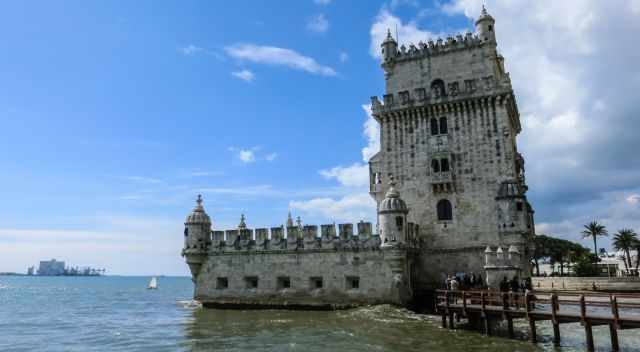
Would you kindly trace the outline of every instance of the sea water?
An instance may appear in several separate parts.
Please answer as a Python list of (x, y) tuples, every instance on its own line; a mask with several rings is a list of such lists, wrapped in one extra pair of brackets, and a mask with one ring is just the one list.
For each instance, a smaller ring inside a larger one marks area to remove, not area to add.
[[(551, 341), (551, 326), (543, 322), (538, 323), (539, 344), (534, 345), (526, 341), (526, 323), (515, 324), (520, 333), (518, 341), (503, 337), (485, 337), (475, 331), (441, 329), (440, 317), (416, 314), (407, 310), (390, 306), (378, 306), (332, 312), (268, 310), (224, 310), (204, 309), (190, 303), (193, 290), (191, 279), (186, 277), (158, 277), (158, 290), (147, 290), (150, 277), (0, 277), (0, 351), (297, 351), (448, 351), (521, 351), (554, 350)], [(579, 324), (562, 325), (562, 351), (584, 351), (584, 332)], [(640, 351), (640, 330), (620, 331), (622, 351)], [(594, 331), (597, 350), (610, 350), (607, 327), (595, 327)]]

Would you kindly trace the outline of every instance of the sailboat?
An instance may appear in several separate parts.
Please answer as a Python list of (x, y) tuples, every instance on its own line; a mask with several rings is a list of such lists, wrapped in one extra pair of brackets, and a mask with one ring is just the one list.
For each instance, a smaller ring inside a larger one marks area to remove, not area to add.
[(149, 283), (148, 288), (149, 289), (157, 289), (157, 279), (156, 277), (152, 277)]

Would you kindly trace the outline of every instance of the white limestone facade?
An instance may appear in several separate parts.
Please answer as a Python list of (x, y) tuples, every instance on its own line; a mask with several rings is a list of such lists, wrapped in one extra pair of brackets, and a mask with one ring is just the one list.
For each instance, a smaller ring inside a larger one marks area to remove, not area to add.
[(498, 53), (495, 21), (484, 9), (476, 24), (476, 32), (423, 43), (398, 46), (390, 32), (382, 45), (383, 68), (386, 87), (382, 100), (372, 96), (372, 114), (380, 126), (381, 151), (370, 159), (370, 193), (380, 206), (387, 191), (388, 178), (393, 177), (409, 209), (408, 221), (417, 224), (421, 247), (416, 272), (412, 274), (420, 288), (428, 289), (439, 286), (447, 274), (476, 272), (484, 275), (485, 263), (484, 249), (511, 248), (520, 254), (515, 272), (528, 277), (534, 232), (533, 211), (526, 197), (527, 188), (524, 176), (524, 158), (518, 151), (516, 137), (521, 131), (520, 118), (509, 74), (505, 71), (504, 58)]

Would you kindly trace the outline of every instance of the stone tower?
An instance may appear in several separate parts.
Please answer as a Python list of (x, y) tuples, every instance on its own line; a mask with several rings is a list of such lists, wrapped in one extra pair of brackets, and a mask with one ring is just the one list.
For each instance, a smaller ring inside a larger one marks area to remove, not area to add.
[(185, 258), (191, 272), (192, 277), (195, 281), (206, 258), (207, 252), (211, 243), (211, 222), (210, 218), (204, 210), (202, 197), (198, 194), (196, 205), (192, 211), (187, 217), (185, 221), (185, 228), (184, 232), (185, 242), (182, 254)]
[[(484, 273), (486, 248), (510, 248), (519, 254), (512, 264), (523, 275), (528, 275), (534, 234), (533, 211), (525, 196), (527, 189), (524, 177), (524, 160), (517, 148), (516, 137), (521, 130), (519, 115), (509, 75), (504, 69), (504, 58), (498, 53), (494, 18), (484, 9), (476, 22), (476, 33), (399, 46), (389, 33), (382, 45), (382, 68), (384, 72), (386, 90), (382, 101), (372, 96), (372, 114), (380, 126), (381, 151), (370, 159), (370, 192), (380, 208), (387, 202), (386, 195), (401, 192), (409, 210), (406, 221), (416, 225), (420, 248), (412, 274), (417, 288), (427, 290), (440, 286), (445, 275), (460, 273)], [(378, 219), (382, 237), (391, 228), (386, 219)], [(395, 186), (388, 186), (388, 180), (394, 177)]]

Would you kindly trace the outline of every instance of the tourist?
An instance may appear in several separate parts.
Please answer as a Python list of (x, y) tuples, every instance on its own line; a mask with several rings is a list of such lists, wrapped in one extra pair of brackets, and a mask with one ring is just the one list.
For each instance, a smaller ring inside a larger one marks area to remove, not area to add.
[(500, 287), (500, 292), (508, 292), (509, 290), (509, 282), (506, 276), (504, 276), (502, 281), (500, 283), (499, 289)]
[(510, 282), (510, 288), (512, 292), (519, 292), (519, 280), (517, 276), (514, 276)]
[(458, 283), (459, 278), (457, 277), (453, 279), (452, 278), (450, 285), (451, 287), (449, 288), (453, 291), (457, 291), (459, 288), (459, 281)]

